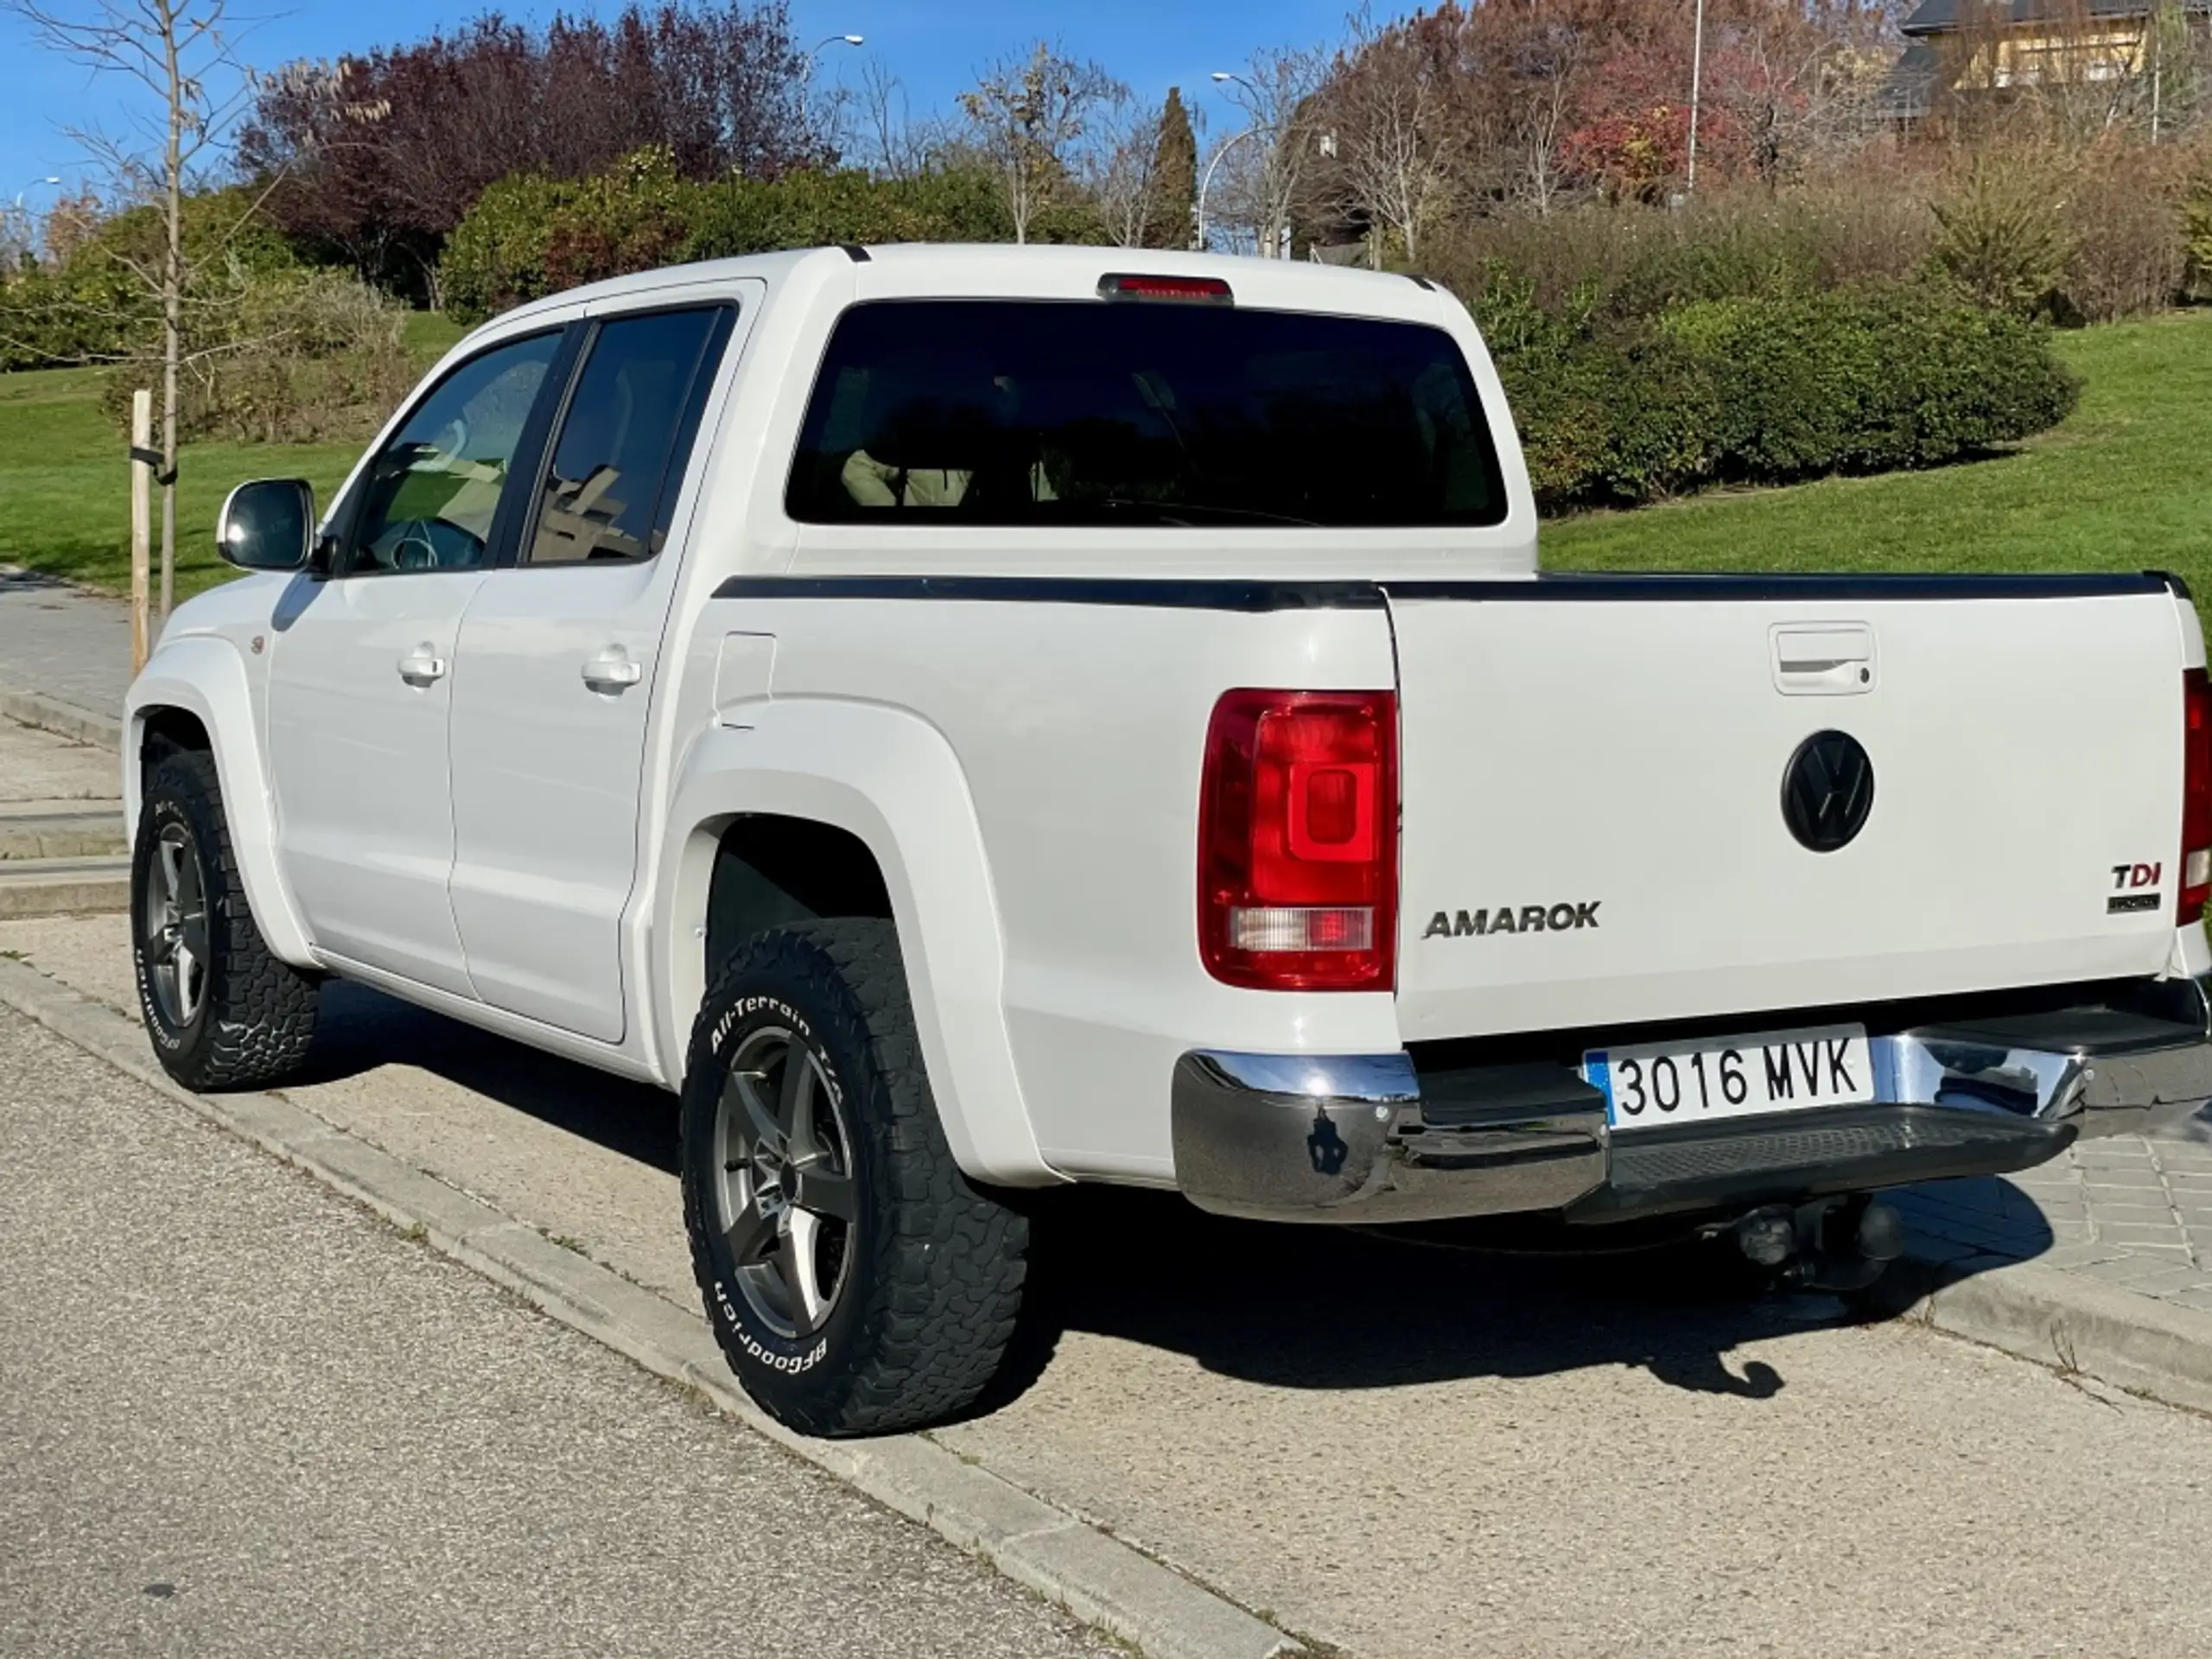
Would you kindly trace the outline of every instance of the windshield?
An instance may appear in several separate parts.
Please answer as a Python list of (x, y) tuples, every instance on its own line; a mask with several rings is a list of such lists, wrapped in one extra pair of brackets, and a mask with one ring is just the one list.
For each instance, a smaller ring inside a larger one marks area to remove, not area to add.
[(952, 522), (1004, 524), (1290, 524), (1344, 527), (1495, 525), (1506, 512), (1496, 454), (1461, 348), (1441, 329), (1410, 323), (1185, 303), (912, 300), (859, 304), (839, 320), (810, 401), (786, 496), (791, 517), (808, 523)]

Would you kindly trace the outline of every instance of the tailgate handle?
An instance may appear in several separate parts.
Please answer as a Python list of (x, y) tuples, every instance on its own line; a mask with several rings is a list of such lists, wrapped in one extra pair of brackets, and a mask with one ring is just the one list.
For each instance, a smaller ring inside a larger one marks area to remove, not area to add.
[(1833, 623), (1776, 626), (1771, 631), (1773, 680), (1777, 690), (1785, 695), (1815, 696), (1860, 695), (1872, 690), (1876, 683), (1877, 658), (1873, 630), (1864, 624)]

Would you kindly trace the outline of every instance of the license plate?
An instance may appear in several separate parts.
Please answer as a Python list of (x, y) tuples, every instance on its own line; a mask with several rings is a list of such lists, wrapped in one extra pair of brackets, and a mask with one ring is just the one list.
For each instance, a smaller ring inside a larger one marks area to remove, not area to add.
[(1863, 1027), (1852, 1025), (1711, 1039), (1629, 1046), (1585, 1052), (1584, 1078), (1605, 1093), (1613, 1130), (1622, 1132), (1686, 1122), (1701, 1122), (1870, 1102), (1876, 1098), (1871, 1049)]

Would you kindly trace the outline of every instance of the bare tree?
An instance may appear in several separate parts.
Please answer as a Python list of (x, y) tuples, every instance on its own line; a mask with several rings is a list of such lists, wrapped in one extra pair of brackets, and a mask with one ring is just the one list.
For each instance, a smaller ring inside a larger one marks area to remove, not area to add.
[(1158, 222), (1166, 187), (1161, 167), (1161, 105), (1135, 98), (1123, 89), (1103, 103), (1093, 124), (1090, 143), (1084, 151), (1079, 181), (1093, 202), (1109, 241), (1128, 248), (1145, 245)]
[(1446, 70), (1421, 35), (1403, 25), (1378, 29), (1364, 10), (1354, 19), (1354, 39), (1344, 69), (1335, 79), (1326, 102), (1331, 130), (1323, 153), (1345, 206), (1367, 222), (1370, 264), (1380, 268), (1385, 232), (1395, 234), (1409, 262), (1418, 261), (1422, 230), (1446, 205), (1452, 191), (1452, 168), (1464, 142), (1445, 80)]
[(1576, 122), (1580, 76), (1588, 51), (1582, 35), (1570, 29), (1557, 29), (1524, 48), (1524, 61), (1507, 81), (1502, 139), (1492, 159), (1500, 194), (1542, 216), (1549, 214), (1573, 187), (1563, 154), (1564, 141)]
[(858, 137), (862, 162), (876, 177), (908, 180), (921, 175), (938, 162), (951, 137), (941, 118), (912, 116), (904, 85), (878, 59), (871, 58), (864, 64), (856, 96)]
[(1128, 92), (1096, 62), (1075, 60), (1049, 42), (1039, 41), (1026, 60), (1001, 59), (988, 67), (973, 90), (959, 94), (976, 148), (1000, 180), (1018, 244), (1025, 243), (1038, 212), (1065, 183), (1098, 106)]
[(160, 615), (165, 622), (171, 604), (174, 579), (180, 372), (188, 277), (182, 202), (197, 163), (223, 137), (251, 92), (251, 82), (232, 52), (227, 0), (92, 0), (81, 16), (65, 16), (38, 0), (0, 0), (0, 5), (26, 22), (37, 42), (100, 72), (137, 82), (159, 103), (159, 118), (143, 122), (135, 137), (79, 128), (70, 135), (105, 162), (131, 194), (150, 197), (159, 205), (162, 225), (158, 254), (149, 263), (124, 257), (132, 274), (157, 300), (160, 319), (161, 408), (157, 435), (162, 458), (157, 480), (162, 486)]
[[(1260, 256), (1271, 257), (1281, 251), (1281, 240), (1313, 194), (1315, 164), (1323, 159), (1328, 137), (1316, 95), (1325, 82), (1329, 62), (1322, 52), (1281, 47), (1255, 53), (1243, 70), (1224, 81), (1224, 91), (1243, 115), (1251, 154), (1237, 157), (1237, 169), (1230, 175), (1234, 200), (1241, 196), (1242, 216), (1253, 226)], [(1225, 137), (1215, 157), (1223, 158), (1242, 134)]]

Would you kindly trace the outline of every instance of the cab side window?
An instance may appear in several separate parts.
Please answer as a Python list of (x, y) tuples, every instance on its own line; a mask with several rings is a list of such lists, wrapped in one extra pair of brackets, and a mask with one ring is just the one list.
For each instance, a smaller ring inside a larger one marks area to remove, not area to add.
[(565, 410), (524, 548), (523, 559), (531, 565), (645, 561), (658, 555), (665, 539), (712, 375), (732, 316), (727, 306), (657, 313), (608, 321), (598, 326)]
[(558, 330), (498, 346), (456, 368), (419, 404), (371, 463), (353, 532), (346, 575), (472, 569), (488, 563), (494, 518), (531, 412), (561, 343)]

